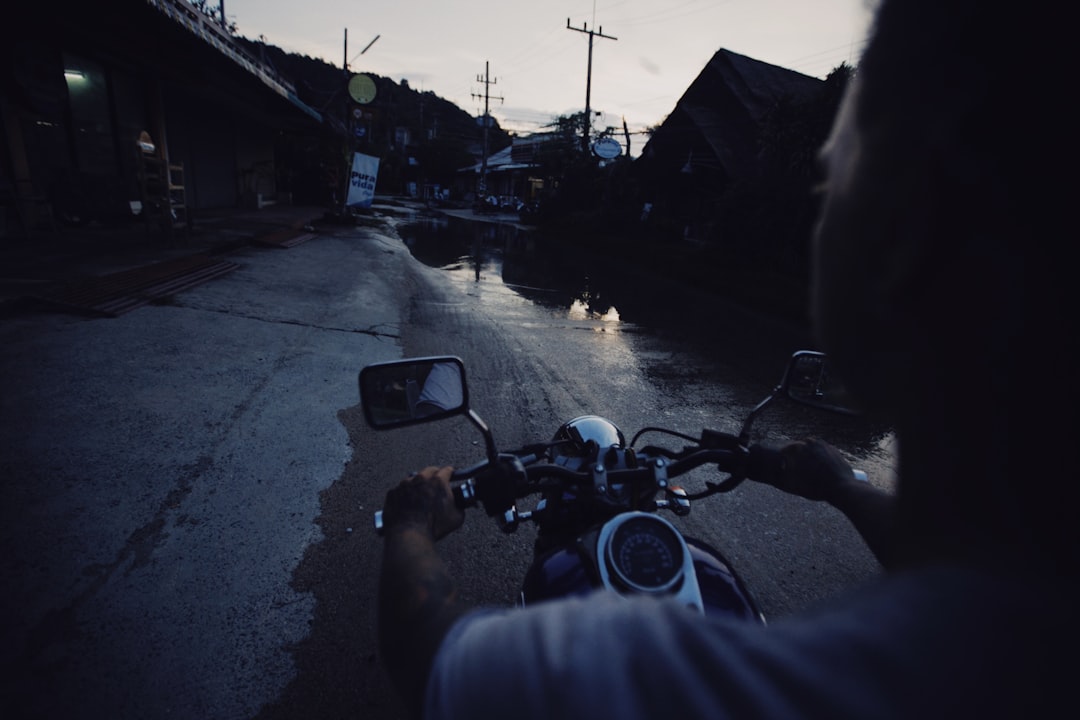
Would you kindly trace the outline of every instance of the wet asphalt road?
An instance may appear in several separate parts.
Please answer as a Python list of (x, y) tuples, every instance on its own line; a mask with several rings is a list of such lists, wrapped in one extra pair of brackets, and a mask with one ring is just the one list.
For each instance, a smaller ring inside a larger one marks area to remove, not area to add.
[[(407, 355), (456, 354), (465, 360), (474, 407), (504, 447), (547, 439), (561, 422), (582, 414), (605, 414), (629, 433), (650, 424), (696, 434), (703, 427), (733, 430), (770, 385), (762, 379), (784, 332), (761, 325), (761, 347), (732, 347), (726, 358), (645, 327), (535, 304), (505, 286), (494, 270), (434, 269), (415, 261), (394, 233), (338, 228), (289, 251), (246, 250), (231, 258), (242, 266), (230, 275), (114, 320), (90, 320), (59, 315), (12, 317), (1, 323), (2, 548), (5, 717), (218, 718), (401, 717), (374, 653), (374, 589), (380, 546), (369, 523), (387, 488), (406, 472), (430, 464), (467, 464), (483, 457), (480, 435), (462, 419), (385, 434), (364, 427), (358, 405), (356, 373), (363, 364)], [(680, 526), (726, 552), (770, 617), (780, 617), (874, 576), (878, 566), (836, 512), (747, 482), (736, 493), (699, 502)], [(505, 536), (480, 511), (442, 545), (465, 599), (481, 604), (511, 604), (529, 559), (533, 530)], [(777, 442), (812, 433), (834, 441), (879, 484), (891, 483), (891, 437), (847, 421), (780, 406), (759, 421), (758, 438)], [(771, 360), (778, 378), (783, 356)]]

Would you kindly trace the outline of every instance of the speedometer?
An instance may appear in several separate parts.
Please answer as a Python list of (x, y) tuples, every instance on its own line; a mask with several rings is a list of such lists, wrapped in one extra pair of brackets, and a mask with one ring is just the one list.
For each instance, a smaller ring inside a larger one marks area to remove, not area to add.
[(605, 560), (616, 579), (629, 589), (645, 592), (661, 592), (671, 589), (679, 579), (684, 565), (683, 543), (674, 528), (652, 515), (639, 515), (625, 519), (609, 536)]

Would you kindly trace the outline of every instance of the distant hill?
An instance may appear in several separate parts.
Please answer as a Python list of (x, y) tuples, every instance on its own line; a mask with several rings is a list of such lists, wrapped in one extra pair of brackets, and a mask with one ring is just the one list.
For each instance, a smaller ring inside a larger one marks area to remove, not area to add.
[[(461, 144), (471, 152), (478, 152), (483, 134), (478, 119), (456, 105), (428, 91), (419, 92), (411, 88), (404, 79), (399, 84), (389, 78), (365, 72), (376, 83), (376, 99), (365, 108), (375, 116), (372, 130), (373, 142), (394, 146), (395, 128), (408, 128), (411, 145), (421, 145), (428, 141), (437, 139)], [(287, 53), (277, 46), (238, 37), (253, 54), (295, 84), (297, 95), (301, 100), (321, 113), (335, 126), (343, 129), (345, 116), (355, 105), (348, 97), (346, 89), (347, 79), (342, 68), (310, 56)], [(510, 144), (510, 137), (496, 122), (488, 137), (493, 152)]]

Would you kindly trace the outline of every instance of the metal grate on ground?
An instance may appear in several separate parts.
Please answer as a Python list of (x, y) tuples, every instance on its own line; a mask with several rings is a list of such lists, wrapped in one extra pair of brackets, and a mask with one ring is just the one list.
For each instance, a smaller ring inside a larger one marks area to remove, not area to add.
[(285, 229), (270, 234), (259, 237), (254, 240), (255, 244), (271, 247), (282, 248), (287, 248), (294, 247), (300, 244), (316, 237), (316, 234), (305, 230), (291, 229)]

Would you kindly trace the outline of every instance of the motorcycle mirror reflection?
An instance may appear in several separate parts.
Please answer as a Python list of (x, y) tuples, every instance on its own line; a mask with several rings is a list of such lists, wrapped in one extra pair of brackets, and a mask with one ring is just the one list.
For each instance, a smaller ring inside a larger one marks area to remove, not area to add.
[(814, 407), (844, 414), (857, 415), (860, 411), (855, 400), (841, 384), (826, 355), (812, 351), (799, 351), (792, 356), (781, 384), (781, 389), (788, 398), (797, 402)]
[(468, 412), (468, 398), (464, 367), (461, 359), (451, 356), (442, 356), (411, 359), (370, 365), (360, 371), (359, 382), (362, 407), (368, 424), (375, 429), (385, 429), (432, 421)]

